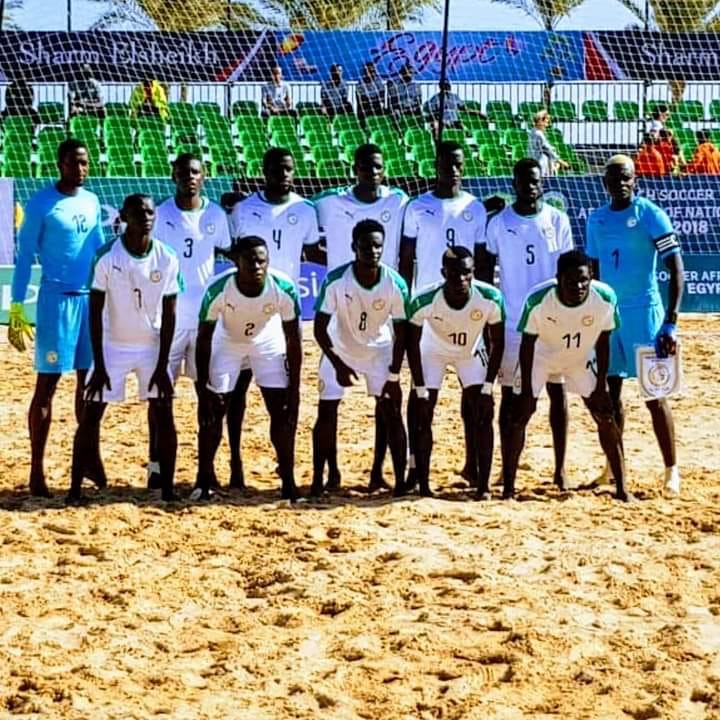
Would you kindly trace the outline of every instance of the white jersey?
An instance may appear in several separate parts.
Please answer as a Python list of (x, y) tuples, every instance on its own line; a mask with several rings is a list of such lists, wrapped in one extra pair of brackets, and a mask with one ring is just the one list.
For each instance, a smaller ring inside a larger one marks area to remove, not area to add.
[(383, 186), (378, 187), (378, 197), (374, 202), (366, 203), (356, 197), (352, 186), (329, 190), (317, 196), (314, 200), (317, 212), (321, 236), (324, 240), (327, 251), (327, 268), (332, 269), (353, 261), (354, 255), (351, 245), (353, 227), (362, 220), (372, 219), (382, 224), (385, 230), (384, 246), (381, 261), (393, 269), (398, 269), (400, 244), (404, 211), (410, 197), (399, 188)]
[(271, 268), (277, 269), (289, 276), (297, 286), (300, 275), (300, 266), (303, 246), (319, 243), (319, 235), (316, 212), (313, 204), (292, 191), (287, 202), (276, 204), (268, 201), (259, 190), (235, 205), (230, 218), (231, 232), (234, 239), (249, 236), (259, 236), (267, 242)]
[(333, 316), (327, 331), (337, 351), (344, 358), (365, 357), (380, 348), (391, 346), (393, 340), (392, 322), (406, 320), (409, 299), (406, 283), (398, 273), (386, 265), (380, 264), (380, 278), (372, 288), (366, 288), (357, 283), (352, 262), (331, 270), (326, 276), (316, 302), (315, 311)]
[(450, 307), (447, 302), (443, 291), (444, 283), (438, 283), (424, 290), (414, 297), (410, 306), (410, 322), (415, 325), (424, 327), (423, 336), (428, 335), (433, 347), (444, 354), (452, 356), (461, 355), (472, 355), (479, 344), (483, 344), (482, 334), (486, 324), (493, 325), (505, 320), (504, 298), (498, 289), (484, 282), (473, 280), (469, 299), (463, 308), (457, 309)]
[(470, 193), (462, 190), (456, 198), (437, 198), (431, 190), (408, 202), (405, 214), (403, 236), (415, 241), (415, 254), (416, 262), (414, 287), (419, 288), (444, 280), (441, 273), (443, 252), (449, 247), (462, 246), (474, 253), (475, 246), (485, 242), (485, 229), (487, 214), (483, 203)]
[(505, 299), (508, 322), (507, 328), (514, 331), (522, 313), (524, 300), (532, 288), (555, 277), (558, 258), (560, 254), (573, 249), (573, 241), (569, 220), (566, 214), (545, 202), (536, 214), (528, 216), (519, 215), (511, 206), (507, 206), (488, 222), (486, 233), (486, 251), (496, 256), (499, 266), (500, 288)]
[(104, 336), (111, 344), (136, 347), (152, 344), (158, 340), (161, 326), (163, 298), (179, 294), (182, 290), (183, 282), (176, 253), (157, 239), (153, 239), (150, 248), (146, 254), (140, 257), (133, 255), (126, 249), (121, 237), (100, 248), (95, 258), (92, 274), (92, 289), (105, 293), (105, 309)]
[(596, 342), (602, 332), (615, 330), (620, 324), (616, 295), (612, 287), (597, 281), (592, 281), (588, 297), (580, 306), (569, 307), (560, 302), (557, 291), (557, 280), (551, 280), (530, 293), (527, 297), (518, 327), (519, 332), (538, 336), (535, 351), (538, 356), (550, 361), (557, 368), (572, 368), (584, 364), (593, 357)]
[(153, 235), (173, 249), (178, 256), (181, 271), (185, 284), (185, 291), (179, 296), (177, 304), (176, 331), (197, 330), (199, 312), (204, 294), (214, 274), (215, 248), (228, 249), (231, 243), (226, 212), (218, 205), (203, 197), (201, 207), (196, 210), (184, 210), (177, 207), (174, 196), (158, 205)]
[(259, 345), (275, 338), (279, 330), (279, 324), (273, 321), (277, 315), (284, 323), (300, 318), (300, 302), (295, 286), (288, 277), (270, 270), (267, 275), (262, 293), (254, 298), (241, 293), (236, 284), (236, 271), (226, 273), (215, 280), (205, 293), (200, 313), (200, 321), (214, 323), (221, 319), (220, 337), (234, 343), (249, 345)]

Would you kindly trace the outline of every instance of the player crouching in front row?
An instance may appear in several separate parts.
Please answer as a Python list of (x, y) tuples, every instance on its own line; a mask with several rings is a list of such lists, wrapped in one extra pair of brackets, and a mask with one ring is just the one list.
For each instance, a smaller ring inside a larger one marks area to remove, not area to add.
[[(225, 253), (236, 266), (237, 270), (219, 277), (206, 291), (201, 308), (196, 353), (199, 399), (199, 467), (196, 486), (201, 498), (208, 498), (214, 473), (214, 458), (222, 436), (222, 423), (243, 367), (249, 365), (260, 389), (270, 417), (270, 439), (276, 451), (282, 486), (282, 498), (294, 501), (299, 497), (294, 476), (294, 454), (299, 398), (299, 386), (302, 355), (299, 324), (301, 312), (297, 291), (289, 277), (268, 268), (269, 256), (266, 241), (256, 235), (241, 238)], [(223, 320), (216, 329), (218, 319)]]
[[(489, 482), (493, 451), (493, 384), (501, 363), (504, 345), (504, 302), (501, 292), (489, 284), (473, 279), (474, 261), (472, 252), (465, 247), (457, 246), (445, 251), (442, 257), (442, 274), (446, 281), (429, 286), (418, 294), (411, 303), (408, 336), (408, 359), (415, 387), (413, 391), (417, 398), (415, 428), (409, 428), (416, 461), (414, 477), (409, 479), (405, 490), (410, 492), (416, 478), (421, 495), (430, 496), (429, 475), (432, 444), (432, 419), (439, 391), (448, 365), (454, 366), (462, 386), (463, 400), (462, 405), (465, 424), (474, 432), (468, 478), (472, 486), (476, 486), (478, 499), (490, 499)], [(487, 324), (490, 346), (488, 356), (482, 334)]]
[[(323, 353), (319, 369), (319, 399), (317, 420), (313, 430), (313, 474), (311, 496), (320, 496), (325, 488), (334, 489), (340, 486), (340, 474), (337, 463), (337, 412), (345, 388), (354, 384), (360, 374), (365, 375), (368, 394), (375, 397), (385, 423), (395, 477), (395, 493), (401, 495), (406, 463), (407, 438), (402, 418), (399, 374), (405, 347), (408, 294), (407, 285), (399, 274), (381, 262), (385, 235), (383, 225), (375, 220), (365, 219), (356, 224), (352, 231), (352, 244), (355, 260), (330, 271), (324, 280), (316, 305), (314, 336)], [(328, 483), (324, 486), (323, 476), (326, 463), (328, 467)]]
[(515, 387), (520, 387), (520, 394), (513, 396), (511, 407), (512, 422), (508, 435), (508, 451), (503, 469), (504, 499), (512, 498), (515, 491), (515, 480), (519, 458), (524, 443), (525, 429), (536, 408), (537, 398), (551, 374), (565, 377), (569, 390), (580, 394), (597, 425), (600, 442), (616, 482), (616, 498), (625, 501), (633, 499), (625, 489), (623, 452), (620, 431), (614, 419), (607, 383), (610, 335), (620, 324), (615, 292), (606, 284), (591, 279), (590, 259), (580, 251), (568, 251), (558, 258), (556, 279), (544, 284), (527, 296), (518, 329), (522, 334), (519, 362), (519, 373)]
[(81, 500), (81, 488), (86, 467), (98, 468), (100, 476), (91, 478), (100, 487), (105, 487), (106, 479), (100, 455), (99, 442), (100, 424), (108, 402), (123, 402), (125, 397), (125, 380), (133, 372), (138, 378), (140, 400), (149, 400), (149, 417), (162, 431), (157, 438), (162, 499), (169, 502), (175, 499), (173, 488), (177, 443), (173, 414), (173, 383), (168, 370), (168, 360), (175, 327), (176, 298), (182, 287), (178, 258), (172, 249), (151, 236), (155, 218), (155, 204), (150, 196), (134, 193), (125, 198), (120, 217), (128, 225), (122, 237), (105, 245), (97, 252), (92, 272), (90, 303), (90, 329), (93, 353), (93, 364), (85, 392), (85, 401), (73, 445), (72, 478), (67, 501), (74, 504)]

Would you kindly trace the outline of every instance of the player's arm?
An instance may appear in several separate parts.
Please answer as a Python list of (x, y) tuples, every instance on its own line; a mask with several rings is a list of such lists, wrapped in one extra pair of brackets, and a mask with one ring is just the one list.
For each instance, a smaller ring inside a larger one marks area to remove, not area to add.
[(415, 388), (421, 388), (425, 387), (424, 375), (422, 365), (422, 359), (420, 349), (420, 343), (422, 335), (423, 326), (410, 322), (407, 327), (406, 332), (406, 342), (408, 363)]
[(676, 336), (678, 315), (684, 287), (684, 268), (679, 241), (674, 232), (671, 222), (665, 213), (661, 211), (651, 217), (655, 228), (653, 244), (656, 250), (669, 272), (668, 294), (664, 321), (655, 339), (656, 354), (660, 357), (666, 357), (675, 353), (677, 343)]
[(523, 331), (519, 353), (519, 364), (521, 376), (521, 392), (517, 399), (517, 404), (515, 409), (515, 413), (518, 419), (525, 420), (531, 416), (534, 411), (535, 403), (533, 395), (532, 382), (532, 374), (535, 352), (535, 346), (538, 336)]
[(488, 364), (485, 381), (493, 385), (500, 368), (504, 350), (504, 341), (505, 337), (504, 328), (504, 320), (496, 323), (487, 325), (485, 337), (489, 343)]
[(303, 256), (306, 261), (321, 265), (327, 265), (327, 253), (325, 248), (318, 239), (315, 243), (306, 245), (303, 248)]
[(156, 385), (159, 399), (167, 399), (172, 397), (173, 387), (168, 371), (169, 355), (176, 324), (176, 311), (177, 295), (163, 295), (160, 336), (160, 345), (157, 364), (149, 384), (149, 389)]
[(110, 380), (105, 366), (103, 342), (103, 313), (105, 302), (105, 292), (93, 288), (90, 293), (89, 322), (93, 360), (93, 368), (90, 380), (85, 390), (85, 400), (92, 400), (96, 395), (101, 400), (103, 389), (111, 390)]
[(282, 325), (286, 343), (286, 356), (288, 372), (288, 415), (292, 425), (296, 425), (299, 406), (300, 378), (302, 359), (302, 351), (299, 319), (298, 318), (288, 321), (283, 321)]
[(213, 335), (216, 323), (208, 321), (201, 321), (198, 327), (198, 331), (195, 356), (198, 388), (201, 392), (208, 388), (209, 377), (209, 373)]
[(492, 285), (494, 280), (495, 269), (497, 256), (489, 251), (486, 244), (475, 246), (475, 278)]
[(408, 288), (412, 287), (415, 257), (416, 239), (403, 235), (401, 239), (398, 271), (407, 284)]
[(341, 358), (334, 352), (331, 338), (328, 333), (328, 325), (332, 316), (322, 311), (316, 311), (313, 327), (313, 331), (315, 339), (322, 351), (331, 363), (335, 369), (338, 382), (341, 386), (346, 387), (353, 385), (358, 378), (354, 370), (347, 366)]

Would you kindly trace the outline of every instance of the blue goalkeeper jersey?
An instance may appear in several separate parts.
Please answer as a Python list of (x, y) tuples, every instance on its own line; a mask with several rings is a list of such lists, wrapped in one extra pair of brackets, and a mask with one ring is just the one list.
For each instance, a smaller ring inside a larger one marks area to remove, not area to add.
[(12, 285), (12, 302), (24, 302), (33, 262), (36, 255), (42, 268), (41, 287), (59, 292), (88, 292), (92, 263), (96, 252), (104, 243), (101, 222), (100, 204), (96, 194), (79, 187), (75, 195), (65, 195), (52, 185), (39, 191), (31, 197), (25, 208), (25, 218), (18, 235), (18, 251)]
[(586, 251), (589, 256), (598, 260), (601, 280), (615, 290), (620, 307), (640, 307), (662, 303), (656, 272), (658, 255), (663, 259), (680, 252), (680, 246), (674, 232), (672, 222), (664, 210), (645, 198), (635, 196), (628, 208), (620, 211), (612, 210), (609, 204), (595, 210), (588, 218)]

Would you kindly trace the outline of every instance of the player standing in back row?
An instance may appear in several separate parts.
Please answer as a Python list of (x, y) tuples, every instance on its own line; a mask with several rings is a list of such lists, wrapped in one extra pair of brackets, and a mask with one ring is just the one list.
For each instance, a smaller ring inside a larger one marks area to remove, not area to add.
[[(518, 365), (521, 336), (517, 329), (524, 301), (532, 287), (555, 277), (558, 255), (574, 248), (569, 220), (566, 214), (544, 202), (541, 167), (535, 159), (527, 158), (517, 162), (513, 169), (513, 186), (516, 196), (515, 202), (493, 217), (487, 225), (485, 251), (482, 255), (484, 267), (480, 273), (485, 282), (493, 283), (496, 261), (500, 270), (500, 288), (505, 298), (507, 314), (503, 360), (498, 377), (502, 386), (502, 395), (499, 414), (502, 452), (506, 452), (511, 420), (514, 376)], [(562, 489), (566, 486), (564, 466), (567, 441), (567, 402), (562, 377), (551, 377), (547, 387), (550, 404), (550, 418), (555, 456), (554, 483)]]
[[(235, 242), (244, 237), (259, 237), (265, 240), (269, 254), (270, 269), (286, 274), (297, 288), (300, 276), (300, 268), (303, 255), (310, 261), (321, 262), (325, 258), (319, 246), (320, 237), (315, 209), (311, 202), (292, 191), (294, 176), (294, 158), (290, 150), (276, 147), (268, 150), (263, 157), (264, 189), (255, 192), (235, 205), (231, 214), (230, 223), (232, 237)], [(244, 488), (244, 476), (240, 450), (242, 425), (246, 404), (246, 395), (253, 373), (247, 368), (243, 368), (229, 401), (227, 412), (228, 437), (231, 455), (231, 487)], [(275, 317), (276, 332), (281, 332), (279, 319)]]
[[(174, 163), (172, 177), (176, 187), (175, 195), (164, 201), (157, 209), (153, 236), (175, 251), (180, 263), (180, 270), (185, 282), (185, 289), (177, 299), (175, 332), (169, 358), (169, 369), (174, 382), (182, 374), (192, 379), (198, 393), (195, 357), (199, 313), (205, 291), (214, 275), (216, 250), (228, 250), (231, 244), (226, 213), (221, 207), (203, 195), (204, 169), (201, 159), (187, 152), (178, 156)], [(159, 487), (159, 466), (157, 454), (157, 428), (150, 421), (150, 462), (148, 470), (148, 486)]]
[[(25, 335), (32, 337), (32, 331), (23, 309), (34, 257), (38, 256), (42, 271), (37, 307), (35, 355), (36, 384), (28, 416), (31, 445), (30, 493), (35, 496), (49, 497), (44, 471), (43, 461), (52, 415), (52, 400), (61, 374), (76, 370), (75, 415), (80, 419), (85, 378), (92, 359), (89, 325), (89, 278), (95, 252), (102, 246), (101, 211), (97, 196), (83, 188), (89, 169), (89, 155), (83, 142), (71, 139), (63, 142), (58, 148), (59, 181), (35, 193), (25, 207), (25, 218), (18, 236), (18, 254), (12, 282), (12, 299), (9, 319), (8, 340), (19, 351), (25, 350)], [(91, 474), (102, 484), (103, 479), (99, 469), (87, 467)]]
[[(436, 164), (437, 175), (435, 188), (411, 200), (406, 208), (400, 252), (399, 272), (415, 295), (433, 283), (442, 282), (443, 278), (441, 273), (443, 252), (448, 248), (458, 246), (466, 247), (475, 257), (477, 275), (479, 255), (485, 242), (485, 230), (487, 219), (487, 212), (482, 202), (461, 187), (464, 168), (464, 152), (462, 146), (455, 142), (445, 141), (438, 145)], [(465, 424), (465, 441), (466, 453), (462, 476), (469, 479), (474, 451), (471, 446), (473, 430)], [(410, 429), (416, 425), (413, 418), (415, 395), (411, 392), (408, 404), (408, 425)], [(413, 438), (411, 433), (409, 464), (411, 479), (414, 472)], [(469, 417), (468, 408), (462, 408), (462, 418)]]
[[(384, 162), (381, 149), (375, 144), (362, 144), (355, 151), (353, 168), (356, 178), (356, 184), (323, 192), (314, 199), (321, 233), (327, 252), (327, 266), (329, 270), (353, 261), (352, 230), (359, 221), (369, 219), (381, 223), (385, 230), (385, 237), (382, 262), (397, 271), (404, 212), (409, 199), (402, 189), (384, 185)], [(375, 415), (375, 440), (373, 464), (370, 475), (369, 490), (386, 487), (382, 472), (387, 446), (386, 439), (387, 433), (380, 407), (376, 404)]]
[[(635, 346), (654, 343), (658, 357), (666, 357), (676, 352), (677, 323), (684, 282), (683, 265), (680, 246), (670, 219), (662, 209), (645, 198), (634, 196), (635, 174), (633, 161), (625, 155), (617, 155), (610, 158), (606, 166), (604, 185), (611, 199), (610, 203), (594, 211), (589, 217), (587, 227), (587, 254), (596, 261), (596, 275), (613, 287), (617, 294), (622, 326), (612, 336), (608, 384), (616, 421), (622, 434), (624, 423), (624, 412), (621, 398), (623, 379), (636, 377)], [(677, 465), (673, 417), (666, 399), (646, 401), (665, 466), (665, 490), (676, 495), (680, 490), (680, 477)], [(667, 306), (664, 310), (656, 275), (658, 255), (670, 273)]]

